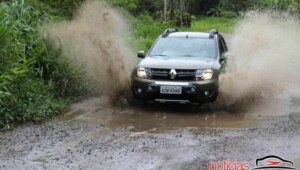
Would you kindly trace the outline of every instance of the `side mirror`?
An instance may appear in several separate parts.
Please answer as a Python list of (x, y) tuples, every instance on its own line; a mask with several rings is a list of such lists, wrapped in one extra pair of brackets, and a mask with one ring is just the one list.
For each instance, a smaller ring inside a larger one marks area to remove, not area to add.
[(145, 58), (145, 52), (144, 51), (140, 51), (137, 53), (137, 57), (140, 58)]

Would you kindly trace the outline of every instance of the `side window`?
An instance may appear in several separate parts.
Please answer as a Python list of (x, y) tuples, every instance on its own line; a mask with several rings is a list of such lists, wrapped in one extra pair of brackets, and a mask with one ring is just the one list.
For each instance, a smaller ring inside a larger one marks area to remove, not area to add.
[(218, 42), (219, 40), (219, 46), (220, 54), (223, 55), (226, 51), (223, 43), (221, 38), (219, 38)]
[(225, 41), (222, 37), (221, 40), (221, 41), (223, 45), (224, 51), (225, 52), (229, 51), (228, 50), (228, 49), (226, 45)]

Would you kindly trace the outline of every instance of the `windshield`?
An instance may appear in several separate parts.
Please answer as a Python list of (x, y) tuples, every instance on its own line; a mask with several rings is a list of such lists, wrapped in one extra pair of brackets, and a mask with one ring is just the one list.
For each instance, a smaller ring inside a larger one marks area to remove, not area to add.
[(216, 44), (214, 39), (197, 38), (160, 38), (156, 43), (152, 49), (150, 53), (150, 56), (171, 56), (169, 57), (175, 56), (190, 57), (211, 58), (216, 58), (217, 55)]

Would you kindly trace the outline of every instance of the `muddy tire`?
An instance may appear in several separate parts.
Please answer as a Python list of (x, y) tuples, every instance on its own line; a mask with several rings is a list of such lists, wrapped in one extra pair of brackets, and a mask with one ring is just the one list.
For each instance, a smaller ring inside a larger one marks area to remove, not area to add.
[(211, 98), (210, 103), (211, 101), (211, 103), (216, 101), (219, 93), (217, 92), (215, 92)]
[(147, 105), (148, 101), (147, 100), (143, 100), (135, 98), (134, 96), (131, 96), (127, 98), (128, 104), (132, 106), (143, 106)]

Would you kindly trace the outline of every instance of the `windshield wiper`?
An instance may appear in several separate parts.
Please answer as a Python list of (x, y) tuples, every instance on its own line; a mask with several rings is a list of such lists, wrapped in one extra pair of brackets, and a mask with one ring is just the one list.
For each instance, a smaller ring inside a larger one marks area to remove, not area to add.
[(168, 56), (163, 54), (159, 54), (157, 55), (150, 55), (153, 56)]
[(178, 56), (189, 57), (193, 57), (193, 55), (189, 55), (187, 54), (185, 55), (180, 55)]

